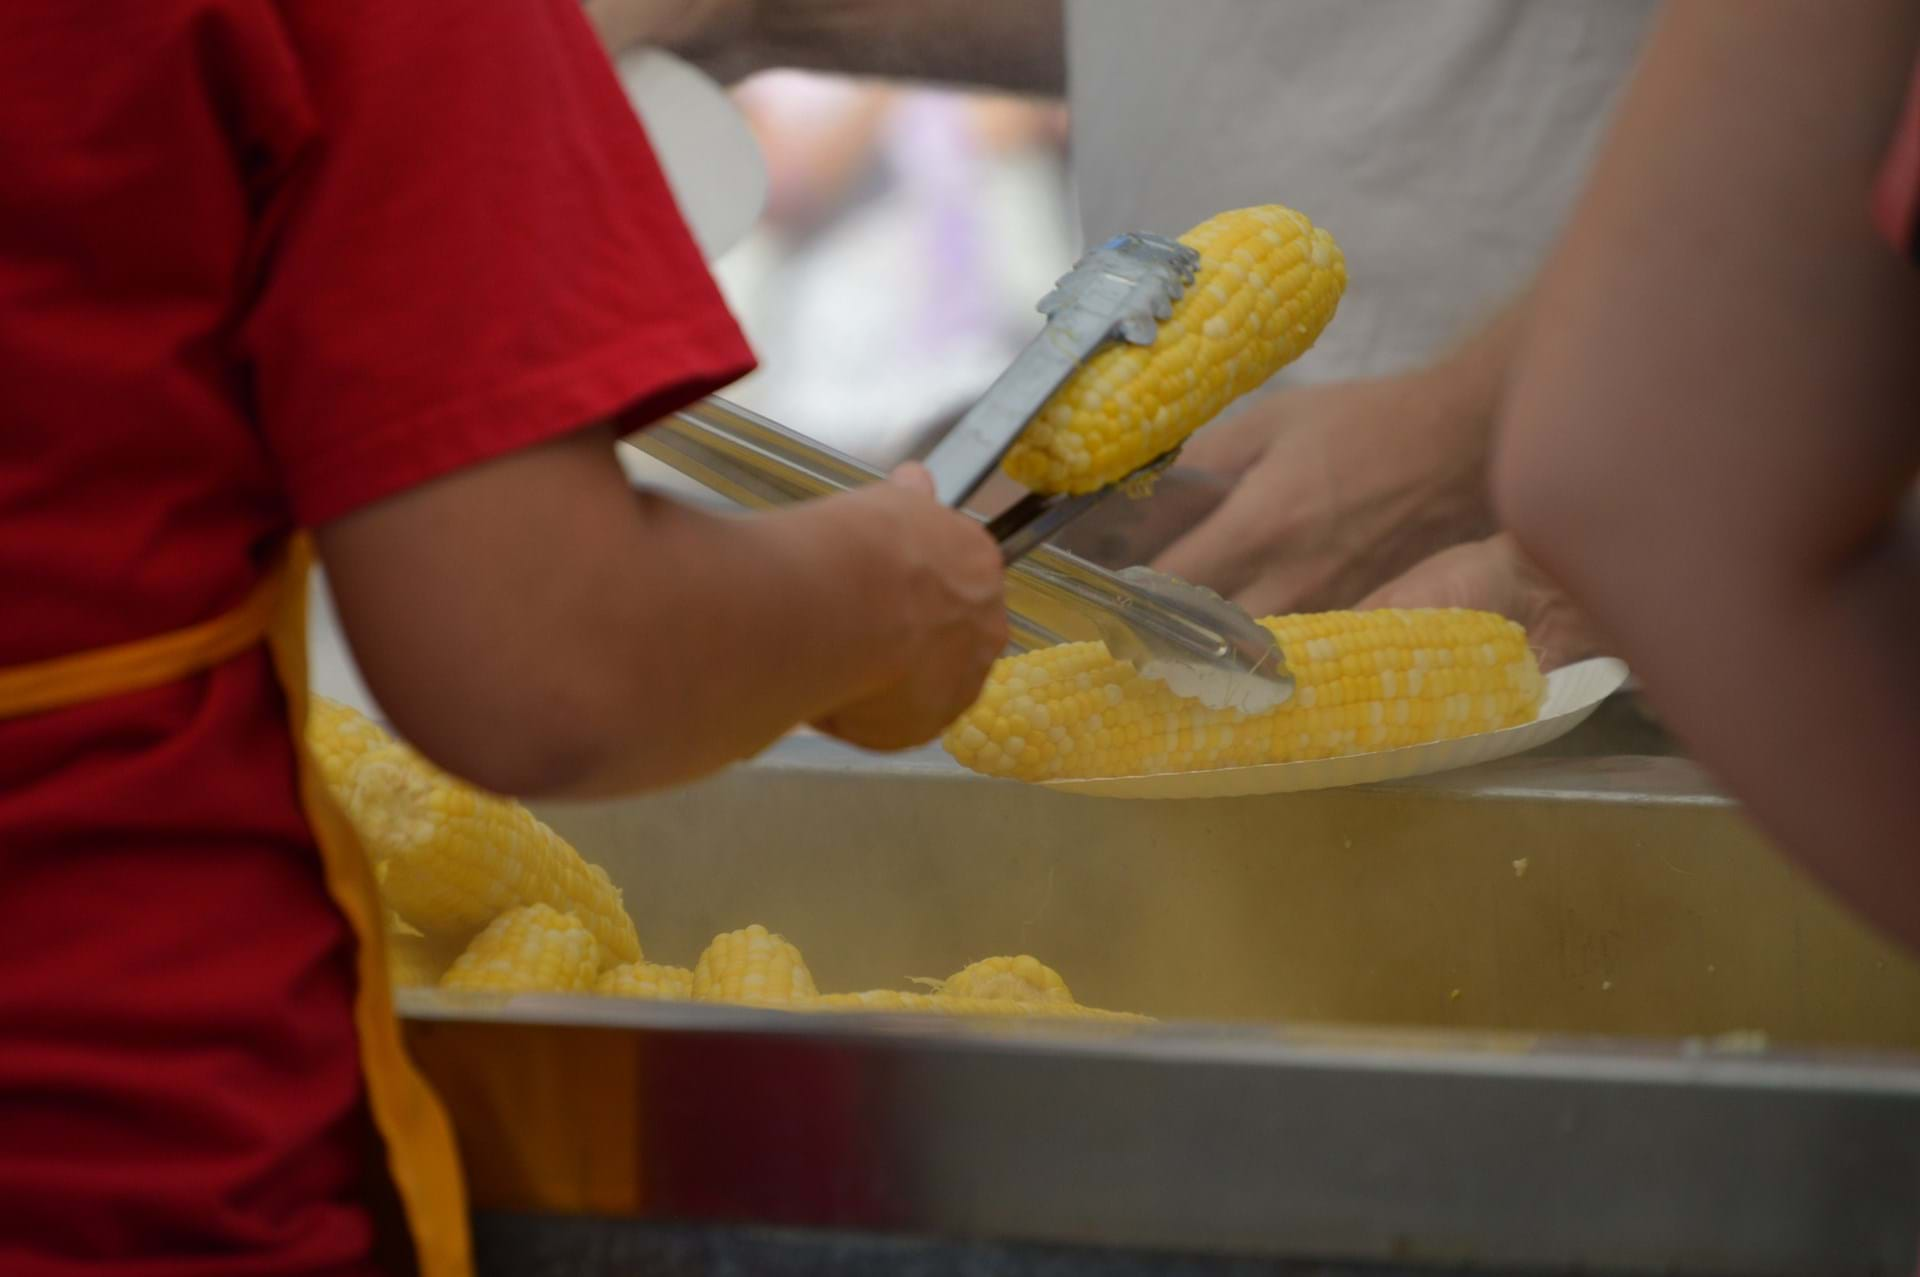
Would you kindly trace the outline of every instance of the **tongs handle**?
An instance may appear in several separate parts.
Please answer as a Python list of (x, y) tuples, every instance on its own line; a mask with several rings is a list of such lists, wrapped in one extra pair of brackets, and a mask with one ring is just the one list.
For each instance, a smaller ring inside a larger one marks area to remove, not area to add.
[[(709, 397), (629, 438), (629, 443), (712, 490), (749, 508), (770, 509), (860, 486), (883, 478), (880, 471), (722, 399)], [(1098, 637), (1102, 624), (1141, 629), (1200, 654), (1224, 652), (1228, 646), (1223, 636), (1115, 575), (1073, 555), (1043, 544), (1008, 569), (1008, 606), (1015, 644), (1029, 650), (1078, 638)]]

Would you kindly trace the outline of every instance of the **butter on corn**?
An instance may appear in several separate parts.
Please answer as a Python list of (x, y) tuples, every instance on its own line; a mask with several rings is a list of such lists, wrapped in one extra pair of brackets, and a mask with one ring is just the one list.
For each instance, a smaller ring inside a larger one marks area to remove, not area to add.
[(454, 962), (440, 981), (441, 988), (454, 991), (509, 993), (544, 992), (583, 992), (593, 990), (601, 964), (601, 950), (592, 933), (574, 916), (541, 903), (511, 909), (488, 923)]
[(1201, 258), (1195, 277), (1149, 346), (1115, 343), (1096, 353), (1057, 391), (1005, 457), (1005, 473), (1038, 493), (1086, 493), (1117, 481), (1185, 441), (1236, 398), (1255, 389), (1310, 348), (1333, 317), (1347, 280), (1344, 258), (1332, 236), (1299, 213), (1278, 205), (1222, 212), (1179, 238)]
[(1521, 626), (1493, 614), (1451, 609), (1342, 612), (1267, 618), (1261, 622), (1275, 634), (1297, 685), (1291, 700), (1263, 714), (1211, 709), (1139, 674), (1097, 642), (1066, 644), (1004, 659), (996, 663), (980, 699), (945, 733), (944, 744), (957, 761), (978, 772), (1029, 781), (1126, 776), (1328, 758), (1465, 736), (1533, 721), (1546, 687)]

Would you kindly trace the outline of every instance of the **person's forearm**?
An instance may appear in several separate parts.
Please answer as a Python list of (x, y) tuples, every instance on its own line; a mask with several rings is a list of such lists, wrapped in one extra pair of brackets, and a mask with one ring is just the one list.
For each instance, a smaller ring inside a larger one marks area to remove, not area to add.
[(780, 67), (894, 78), (939, 80), (1024, 93), (1057, 95), (1064, 90), (1065, 69), (1063, 0), (724, 0), (686, 5), (702, 19), (684, 23), (661, 18), (661, 0), (588, 0), (587, 9), (611, 49), (618, 51), (632, 44), (661, 39), (729, 79), (757, 70)]
[[(751, 519), (708, 515), (657, 497), (643, 498), (644, 546), (626, 564), (612, 563), (581, 595), (580, 631), (573, 652), (577, 709), (594, 723), (576, 764), (523, 791), (550, 797), (584, 798), (616, 795), (690, 780), (756, 753), (797, 724), (812, 720), (885, 682), (902, 652), (899, 637), (886, 629), (887, 609), (876, 605), (894, 583), (878, 547), (848, 524), (844, 512), (819, 504)], [(660, 730), (678, 724), (695, 730)]]
[(884, 545), (885, 523), (820, 504), (749, 520), (709, 514), (628, 491), (604, 431), (588, 431), (426, 485), (319, 529), (321, 548), (353, 649), (371, 688), (402, 733), (447, 769), (496, 790), (528, 795), (586, 795), (628, 792), (686, 780), (752, 753), (791, 727), (859, 696), (901, 659), (887, 594), (899, 586)]
[(762, 64), (875, 76), (942, 80), (1037, 94), (1060, 94), (1065, 84), (1063, 0), (756, 0), (751, 34)]
[(1920, 38), (1920, 15), (1902, 0), (1855, 0), (1841, 8), (1809, 0), (1691, 0), (1668, 11), (1564, 246), (1543, 283), (1505, 419), (1495, 479), (1503, 511), (1522, 541), (1615, 638), (1676, 730), (1775, 836), (1862, 912), (1912, 943), (1920, 943), (1920, 661), (1920, 542), (1910, 501), (1920, 456), (1920, 371), (1911, 344), (1920, 327), (1920, 281), (1869, 229), (1864, 203)]

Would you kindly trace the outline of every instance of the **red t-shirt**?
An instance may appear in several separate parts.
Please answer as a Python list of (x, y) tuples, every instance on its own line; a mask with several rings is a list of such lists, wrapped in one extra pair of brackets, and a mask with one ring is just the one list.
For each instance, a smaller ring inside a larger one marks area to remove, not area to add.
[[(290, 527), (327, 520), (441, 474), (624, 411), (636, 424), (726, 383), (752, 362), (685, 231), (637, 124), (573, 0), (11, 0), (0, 8), (0, 668), (164, 632), (219, 614), (243, 598)], [(370, 1268), (365, 1115), (351, 1023), (350, 938), (323, 891), (310, 835), (297, 808), (283, 706), (262, 651), (176, 685), (0, 724), (0, 1274), (356, 1274)]]
[(1909, 92), (1873, 194), (1872, 211), (1879, 232), (1915, 265), (1920, 265), (1920, 61), (1916, 61)]

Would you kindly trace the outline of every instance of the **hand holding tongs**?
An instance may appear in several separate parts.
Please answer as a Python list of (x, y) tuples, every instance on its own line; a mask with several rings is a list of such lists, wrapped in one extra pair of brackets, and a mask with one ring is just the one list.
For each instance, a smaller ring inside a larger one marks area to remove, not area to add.
[[(1293, 691), (1284, 660), (1270, 632), (1219, 596), (1142, 567), (1116, 574), (1043, 544), (1008, 569), (1007, 601), (1014, 644), (1029, 649), (1070, 641), (1098, 640), (1149, 677), (1173, 677), (1182, 691), (1213, 707), (1258, 712), (1284, 702)], [(708, 399), (649, 428), (629, 440), (643, 451), (715, 492), (751, 508), (774, 508), (880, 480), (880, 472), (721, 399)]]

